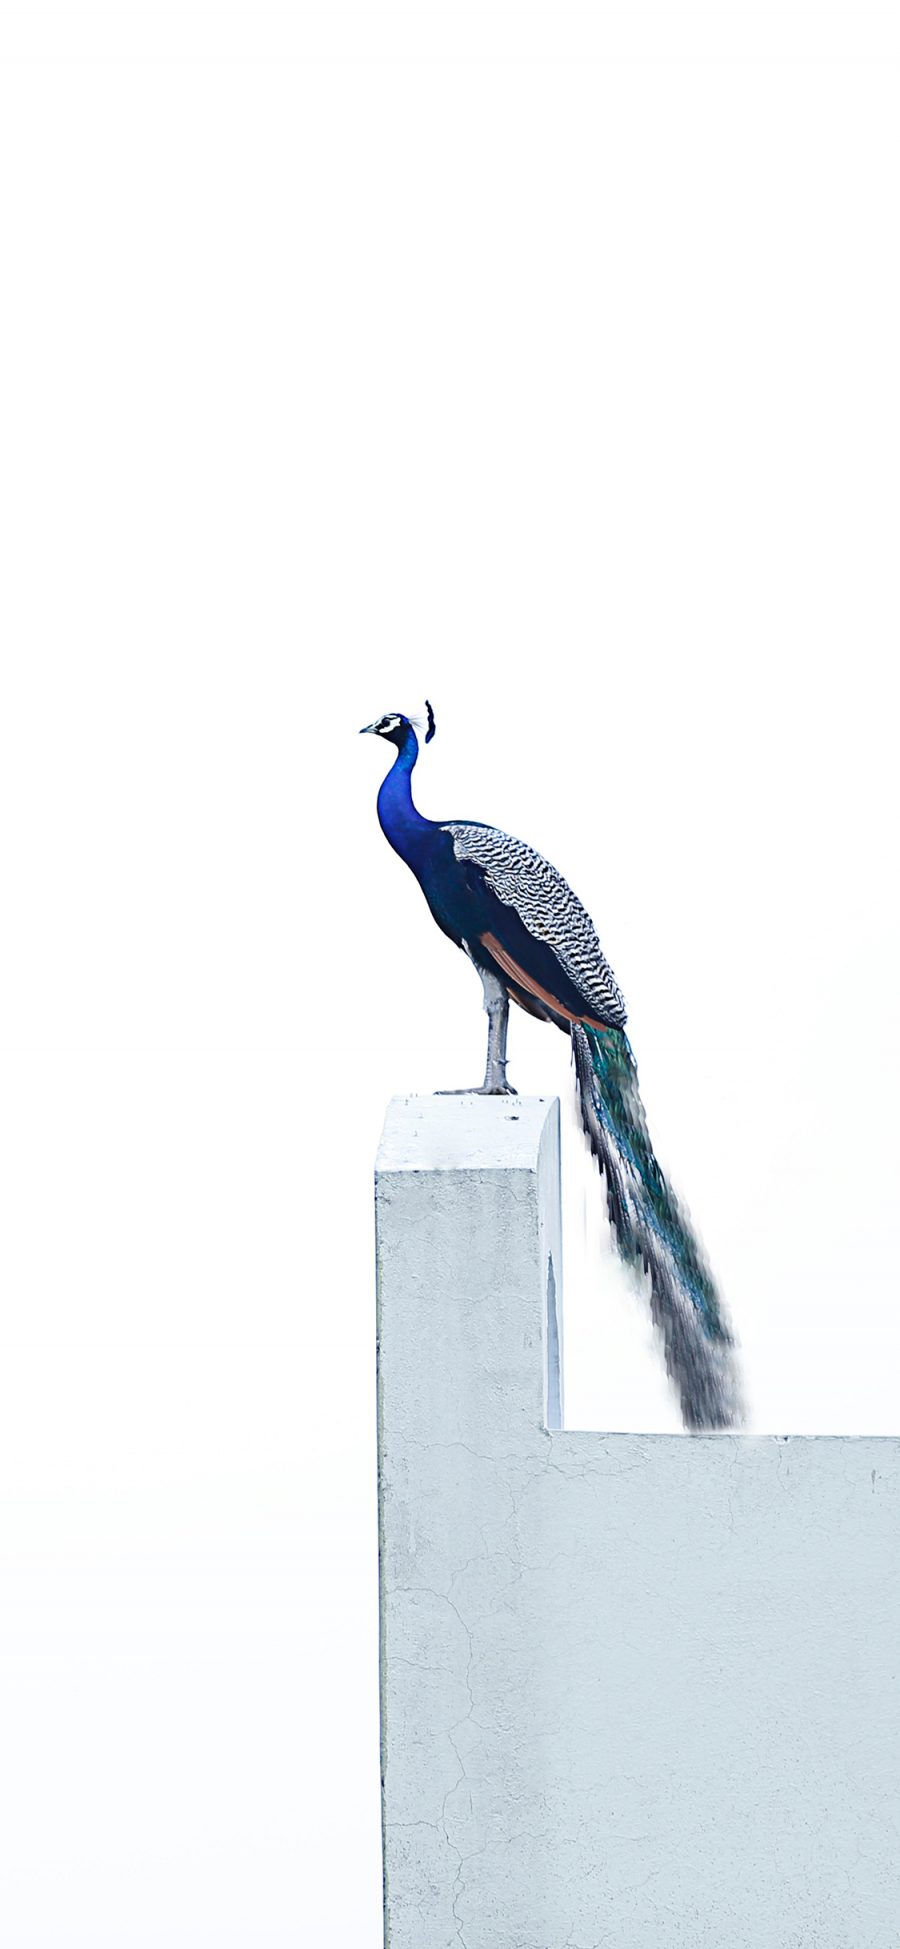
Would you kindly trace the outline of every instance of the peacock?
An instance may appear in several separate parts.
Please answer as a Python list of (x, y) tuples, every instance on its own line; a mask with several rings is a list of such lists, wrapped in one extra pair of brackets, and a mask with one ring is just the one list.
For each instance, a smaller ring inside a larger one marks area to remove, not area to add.
[[(570, 1036), (583, 1127), (605, 1182), (609, 1219), (621, 1258), (634, 1272), (648, 1274), (652, 1315), (662, 1337), (667, 1371), (679, 1395), (684, 1425), (693, 1432), (734, 1427), (741, 1416), (733, 1337), (702, 1249), (653, 1152), (639, 1090), (636, 1065), (627, 1035), (625, 1002), (588, 913), (559, 872), (532, 847), (492, 826), (471, 820), (432, 821), (420, 815), (412, 800), (411, 777), (420, 752), (415, 723), (408, 716), (392, 711), (363, 728), (395, 746), (396, 757), (377, 794), (378, 819), (387, 840), (416, 876), (438, 927), (471, 959), (481, 978), (488, 1028), (486, 1070), (477, 1094), (514, 1094), (507, 1079), (507, 1034), (510, 997), (527, 1013), (554, 1024)], [(426, 702), (425, 744), (435, 735), (434, 711)]]

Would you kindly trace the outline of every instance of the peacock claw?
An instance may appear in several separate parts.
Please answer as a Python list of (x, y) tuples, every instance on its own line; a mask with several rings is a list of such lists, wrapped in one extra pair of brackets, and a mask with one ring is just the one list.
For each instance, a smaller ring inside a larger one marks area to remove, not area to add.
[(462, 1094), (468, 1095), (475, 1094), (490, 1096), (516, 1095), (517, 1091), (510, 1085), (487, 1086), (483, 1085), (435, 1091), (435, 1094), (441, 1095)]

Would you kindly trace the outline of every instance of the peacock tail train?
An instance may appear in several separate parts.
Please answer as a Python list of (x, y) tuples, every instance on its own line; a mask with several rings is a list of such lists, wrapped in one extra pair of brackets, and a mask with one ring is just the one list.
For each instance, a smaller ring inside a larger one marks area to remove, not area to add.
[(702, 1250), (653, 1153), (638, 1087), (636, 1066), (626, 1034), (619, 1028), (598, 1029), (577, 1022), (571, 1032), (583, 1126), (605, 1180), (609, 1217), (620, 1255), (629, 1267), (649, 1274), (651, 1311), (663, 1341), (667, 1371), (679, 1393), (685, 1426), (694, 1431), (732, 1428), (742, 1418), (731, 1336)]

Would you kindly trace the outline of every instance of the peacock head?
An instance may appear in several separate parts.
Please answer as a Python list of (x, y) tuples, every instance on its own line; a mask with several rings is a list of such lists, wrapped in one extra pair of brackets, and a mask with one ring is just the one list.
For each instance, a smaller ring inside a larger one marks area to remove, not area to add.
[[(371, 733), (382, 737), (396, 745), (401, 751), (415, 728), (414, 721), (402, 714), (389, 712), (363, 728), (361, 734)], [(431, 704), (426, 699), (427, 725), (424, 742), (428, 743), (435, 734), (435, 723), (434, 714)]]

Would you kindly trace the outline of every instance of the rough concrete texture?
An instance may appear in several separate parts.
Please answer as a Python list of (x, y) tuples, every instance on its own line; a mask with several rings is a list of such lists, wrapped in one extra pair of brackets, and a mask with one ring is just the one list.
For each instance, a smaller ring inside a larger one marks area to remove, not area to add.
[(554, 1360), (547, 1311), (549, 1257), (559, 1278), (558, 1107), (554, 1100), (451, 1098), (395, 1099), (389, 1110), (377, 1172), (384, 1799), (387, 1939), (391, 1949), (825, 1949), (897, 1949), (900, 1942), (900, 1443), (896, 1439), (676, 1437), (548, 1431)]

